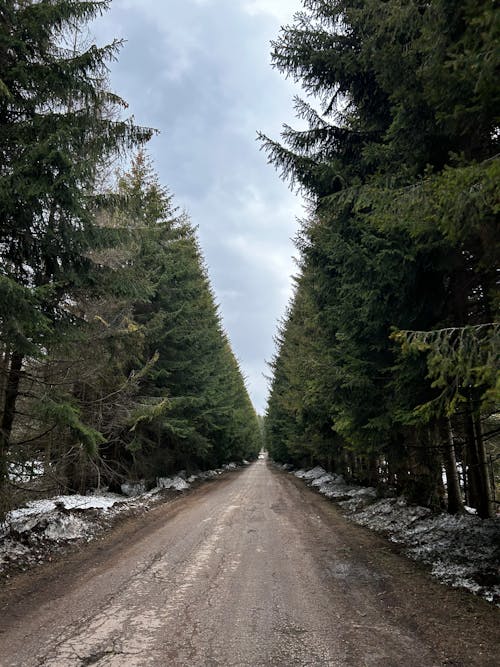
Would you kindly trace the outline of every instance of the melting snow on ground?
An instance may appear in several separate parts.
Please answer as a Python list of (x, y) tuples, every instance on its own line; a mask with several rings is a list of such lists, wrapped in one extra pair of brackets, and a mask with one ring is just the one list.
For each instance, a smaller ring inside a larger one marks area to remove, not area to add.
[(443, 513), (436, 515), (427, 508), (408, 504), (403, 498), (388, 498), (378, 499), (375, 488), (348, 485), (341, 476), (328, 473), (320, 466), (309, 470), (301, 469), (294, 472), (290, 465), (286, 464), (280, 468), (290, 472), (326, 497), (336, 502), (350, 520), (386, 535), (390, 540), (403, 546), (406, 555), (429, 566), (433, 575), (442, 582), (452, 586), (465, 588), (491, 602), (500, 603), (500, 519), (480, 519), (472, 508), (466, 508), (467, 514), (456, 516)]
[(238, 469), (237, 463), (229, 463), (219, 469), (206, 471), (189, 476), (183, 471), (172, 477), (158, 478), (156, 487), (147, 493), (145, 482), (126, 482), (121, 487), (122, 495), (105, 492), (95, 492), (89, 495), (63, 495), (52, 498), (33, 501), (8, 513), (4, 522), (0, 524), (0, 575), (12, 568), (26, 569), (35, 563), (50, 560), (52, 554), (63, 551), (67, 544), (78, 540), (89, 541), (111, 526), (116, 517), (127, 512), (138, 512), (145, 511), (165, 497), (165, 493), (185, 492), (198, 479), (203, 481), (213, 479), (225, 472)]
[(160, 489), (173, 489), (177, 491), (181, 491), (186, 490), (190, 487), (190, 484), (180, 476), (176, 476), (172, 478), (159, 478), (157, 483)]

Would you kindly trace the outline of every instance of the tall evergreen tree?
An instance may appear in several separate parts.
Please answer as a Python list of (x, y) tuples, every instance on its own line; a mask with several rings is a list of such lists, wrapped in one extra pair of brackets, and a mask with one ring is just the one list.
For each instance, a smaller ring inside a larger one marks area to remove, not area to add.
[(126, 202), (123, 223), (136, 232), (137, 246), (131, 260), (136, 276), (148, 275), (152, 291), (134, 304), (134, 317), (144, 334), (146, 359), (156, 359), (145, 379), (142, 405), (133, 413), (133, 438), (129, 445), (135, 462), (137, 475), (165, 474), (183, 468), (217, 465), (235, 457), (252, 457), (260, 446), (256, 416), (248, 396), (240, 370), (224, 333), (194, 229), (185, 214), (177, 215), (170, 194), (161, 187), (147, 158), (141, 152), (134, 161), (131, 170), (119, 178), (118, 195)]
[[(339, 435), (358, 458), (371, 457), (371, 468), (421, 502), (440, 503), (440, 465), (445, 464), (449, 480), (449, 510), (460, 509), (461, 500), (451, 489), (455, 484), (453, 429), (457, 429), (458, 414), (449, 422), (450, 412), (439, 399), (439, 384), (426, 378), (425, 357), (419, 359), (413, 331), (422, 331), (431, 375), (443, 379), (453, 358), (431, 348), (447, 334), (432, 336), (433, 329), (445, 332), (492, 322), (499, 302), (495, 276), (499, 250), (493, 241), (498, 217), (498, 110), (490, 101), (498, 99), (499, 89), (493, 74), (499, 14), (488, 2), (400, 2), (304, 0), (304, 9), (273, 45), (274, 66), (302, 83), (306, 91), (319, 99), (320, 111), (297, 99), (297, 111), (310, 125), (304, 132), (285, 127), (282, 144), (262, 137), (271, 162), (314, 199), (317, 212), (303, 234), (307, 242), (301, 246), (311, 297), (325, 349), (322, 354), (332, 362), (328, 373), (336, 378), (329, 415), (333, 433)], [(492, 512), (488, 476), (484, 472), (480, 414), (492, 400), (495, 383), (491, 354), (478, 380), (460, 394), (466, 404), (465, 453), (461, 453), (471, 486), (476, 487), (473, 503), (485, 517)], [(411, 353), (403, 357), (388, 339), (392, 328), (403, 329), (414, 343)], [(277, 374), (272, 391), (284, 392), (289, 381)], [(286, 335), (276, 365), (281, 367), (287, 344)], [(267, 419), (277, 420), (272, 395)], [(364, 465), (357, 460), (358, 477)], [(474, 363), (470, 353), (464, 365)], [(467, 386), (466, 372), (459, 382)], [(437, 408), (424, 410), (418, 404)]]
[(152, 131), (135, 126), (131, 120), (112, 120), (112, 110), (121, 110), (127, 105), (106, 86), (107, 63), (115, 57), (120, 45), (118, 41), (104, 47), (91, 46), (85, 49), (65, 48), (64, 40), (69, 32), (93, 19), (108, 8), (109, 1), (88, 2), (77, 0), (6, 0), (0, 9), (0, 257), (2, 387), (0, 425), (0, 496), (4, 496), (7, 473), (7, 456), (25, 355), (43, 354), (53, 336), (55, 324), (72, 317), (68, 306), (73, 288), (85, 281), (90, 269), (88, 252), (94, 243), (93, 197), (99, 165), (122, 151), (146, 142)]

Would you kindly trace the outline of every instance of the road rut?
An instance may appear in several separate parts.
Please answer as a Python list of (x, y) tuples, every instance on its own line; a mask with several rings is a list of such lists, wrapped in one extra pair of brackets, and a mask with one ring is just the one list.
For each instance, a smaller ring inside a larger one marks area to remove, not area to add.
[(258, 666), (429, 667), (445, 665), (489, 667), (498, 664), (497, 610), (466, 593), (446, 588), (430, 580), (427, 574), (401, 556), (381, 538), (346, 521), (332, 504), (303, 486), (301, 482), (260, 460), (245, 470), (158, 509), (109, 536), (100, 546), (92, 546), (61, 564), (14, 581), (0, 600), (0, 665), (7, 667), (60, 667), (93, 665), (114, 667), (167, 666)]

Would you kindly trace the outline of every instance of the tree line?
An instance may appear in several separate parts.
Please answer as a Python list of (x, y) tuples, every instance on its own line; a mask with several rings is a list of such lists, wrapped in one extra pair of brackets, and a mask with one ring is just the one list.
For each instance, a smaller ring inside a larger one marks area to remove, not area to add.
[(260, 136), (271, 163), (308, 197), (309, 213), (295, 240), (300, 255), (293, 299), (279, 329), (266, 422), (266, 444), (275, 460), (303, 465), (318, 463), (354, 481), (404, 493), (411, 501), (456, 513), (467, 503), (485, 518), (495, 513), (494, 471), (498, 471), (499, 328), (498, 321), (498, 221), (500, 194), (500, 89), (497, 78), (500, 13), (495, 4), (484, 0), (385, 0), (303, 0), (303, 8), (273, 43), (273, 66), (302, 85), (309, 100), (295, 99), (295, 109), (307, 129), (284, 128), (281, 142)]
[[(121, 118), (126, 103), (109, 89), (108, 67), (119, 51), (120, 41), (101, 47), (86, 43), (86, 26), (109, 8), (109, 1), (51, 0), (5, 0), (0, 13), (0, 515), (27, 492), (83, 491), (96, 486), (118, 487), (126, 479), (153, 479), (174, 471), (216, 466), (230, 460), (254, 457), (260, 448), (260, 428), (240, 369), (223, 327), (194, 228), (187, 215), (178, 211), (168, 190), (161, 185), (144, 148), (155, 131)], [(133, 155), (131, 166), (110, 179), (115, 164)]]

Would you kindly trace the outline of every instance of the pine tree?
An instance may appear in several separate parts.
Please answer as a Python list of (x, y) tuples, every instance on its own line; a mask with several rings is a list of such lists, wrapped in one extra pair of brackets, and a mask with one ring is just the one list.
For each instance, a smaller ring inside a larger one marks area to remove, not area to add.
[[(367, 456), (378, 476), (422, 503), (439, 504), (442, 491), (440, 468), (445, 463), (452, 487), (456, 476), (456, 446), (452, 436), (458, 420), (443, 405), (432, 413), (418, 406), (438, 405), (439, 385), (426, 376), (426, 359), (414, 351), (404, 356), (389, 340), (391, 328), (421, 332), (429, 342), (435, 332), (494, 322), (499, 301), (495, 276), (499, 250), (494, 238), (498, 215), (498, 116), (492, 104), (499, 92), (493, 75), (494, 45), (498, 35), (498, 13), (486, 2), (364, 2), (304, 0), (305, 9), (272, 45), (274, 66), (301, 82), (306, 92), (317, 97), (320, 111), (297, 99), (297, 112), (310, 126), (302, 132), (285, 126), (282, 144), (261, 136), (271, 163), (310, 196), (316, 212), (303, 234), (307, 242), (301, 244), (318, 338), (324, 344), (323, 357), (331, 361), (327, 373), (335, 379), (328, 415), (332, 426), (331, 451), (336, 449), (335, 433), (353, 453), (349, 467), (359, 478)], [(475, 492), (474, 504), (485, 517), (490, 513), (488, 476), (474, 472), (482, 469), (481, 397), (463, 395), (466, 405), (465, 452), (460, 454)], [(273, 396), (285, 394), (298, 377), (282, 375), (290, 343), (288, 328), (278, 359), (268, 418), (280, 423)], [(436, 368), (437, 351), (428, 347), (429, 374), (434, 378), (453, 364), (453, 355), (441, 358), (441, 371)], [(497, 380), (491, 357), (479, 374), (489, 380), (480, 390), (488, 398)], [(461, 500), (454, 491), (449, 496), (450, 511), (460, 510)], [(303, 340), (298, 349), (307, 357), (309, 345)], [(473, 365), (472, 354), (463, 363)]]
[[(44, 354), (61, 321), (73, 317), (67, 308), (73, 289), (84, 282), (90, 269), (88, 251), (94, 245), (93, 198), (99, 166), (121, 151), (143, 143), (151, 136), (151, 130), (136, 127), (131, 120), (112, 120), (112, 110), (122, 110), (126, 104), (106, 87), (107, 63), (116, 56), (120, 43), (84, 49), (65, 48), (64, 40), (69, 32), (93, 19), (108, 8), (109, 1), (83, 2), (76, 0), (25, 0), (21, 2), (6, 0), (0, 10), (0, 215), (2, 372), (4, 376), (0, 428), (0, 495), (4, 498), (7, 475), (7, 456), (25, 355)], [(6, 302), (16, 302), (16, 312), (6, 308)]]
[(194, 228), (185, 214), (177, 214), (170, 193), (160, 186), (151, 164), (144, 154), (140, 153), (133, 162), (130, 171), (121, 176), (118, 183), (118, 196), (124, 203), (124, 211), (119, 214), (121, 224), (133, 230), (136, 246), (130, 260), (133, 272), (137, 277), (148, 275), (150, 291), (134, 304), (134, 318), (144, 333), (146, 359), (156, 359), (144, 381), (142, 402), (130, 417), (133, 437), (128, 446), (134, 460), (134, 475), (150, 477), (170, 473), (179, 469), (218, 465), (234, 458), (253, 457), (260, 446), (255, 413), (248, 397), (241, 373), (223, 329)]

